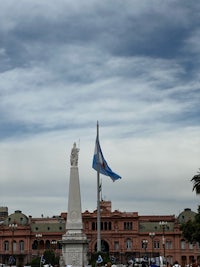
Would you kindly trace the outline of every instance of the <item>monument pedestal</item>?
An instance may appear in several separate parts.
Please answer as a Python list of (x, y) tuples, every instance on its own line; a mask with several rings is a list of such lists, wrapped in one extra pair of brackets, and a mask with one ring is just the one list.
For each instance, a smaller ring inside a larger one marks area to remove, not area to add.
[(68, 265), (82, 267), (88, 264), (87, 257), (88, 245), (88, 241), (86, 236), (83, 232), (82, 216), (81, 205), (80, 188), (78, 166), (78, 154), (79, 150), (74, 142), (74, 147), (72, 148), (71, 157), (70, 180), (69, 186), (68, 205), (68, 209), (66, 225), (66, 233), (62, 237), (61, 243), (62, 245), (62, 257), (60, 263), (60, 267), (64, 267)]
[(75, 234), (71, 234), (69, 235), (64, 235), (62, 241), (62, 251), (63, 259), (65, 263), (65, 266), (68, 265), (76, 266), (81, 267), (86, 266), (88, 263), (87, 257), (88, 243), (87, 239), (85, 235)]

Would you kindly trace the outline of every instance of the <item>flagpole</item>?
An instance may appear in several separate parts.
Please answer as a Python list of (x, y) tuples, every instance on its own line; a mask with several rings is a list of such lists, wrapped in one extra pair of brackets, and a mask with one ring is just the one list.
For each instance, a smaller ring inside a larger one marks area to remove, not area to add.
[(102, 201), (103, 200), (102, 195), (102, 180), (101, 178), (100, 185), (100, 201)]
[[(99, 152), (99, 146), (97, 146), (97, 160), (98, 164), (97, 177), (97, 252), (101, 252), (101, 224), (100, 207), (100, 189), (99, 191), (100, 185), (100, 169)], [(99, 125), (97, 120), (97, 140), (98, 142), (96, 143), (99, 143)]]

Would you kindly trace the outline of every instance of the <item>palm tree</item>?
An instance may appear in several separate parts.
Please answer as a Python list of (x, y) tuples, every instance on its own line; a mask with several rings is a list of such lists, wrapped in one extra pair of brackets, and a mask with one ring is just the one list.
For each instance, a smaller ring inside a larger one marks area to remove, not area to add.
[(192, 191), (194, 191), (195, 189), (196, 193), (196, 194), (200, 194), (200, 171), (196, 172), (199, 174), (194, 175), (191, 180), (193, 183), (193, 187)]

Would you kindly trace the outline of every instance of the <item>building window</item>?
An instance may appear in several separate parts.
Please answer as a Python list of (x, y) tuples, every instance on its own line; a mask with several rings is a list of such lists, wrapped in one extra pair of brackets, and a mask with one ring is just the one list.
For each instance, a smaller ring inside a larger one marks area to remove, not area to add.
[(16, 251), (17, 247), (17, 245), (16, 241), (13, 241), (13, 251)]
[(106, 222), (108, 221), (104, 222), (101, 222), (101, 230), (108, 231), (106, 230), (111, 230), (111, 222)]
[(124, 222), (124, 230), (132, 230), (133, 228), (133, 226), (132, 222)]
[(166, 240), (166, 249), (172, 249), (173, 245), (172, 247), (172, 241), (170, 240)]
[(193, 243), (189, 243), (189, 249), (192, 250), (193, 250)]
[(45, 244), (45, 248), (48, 249), (50, 249), (50, 241), (48, 240), (46, 240)]
[(34, 250), (38, 248), (38, 241), (36, 240), (35, 239), (32, 245), (32, 249)]
[(132, 247), (132, 243), (130, 239), (128, 238), (126, 241), (126, 249), (131, 249)]
[(4, 243), (4, 249), (5, 251), (9, 251), (9, 243), (10, 242), (6, 241)]
[(19, 245), (20, 251), (24, 251), (24, 241), (22, 239), (19, 243)]
[[(105, 221), (106, 222), (101, 221), (101, 230), (107, 231), (111, 231), (112, 229), (112, 224), (109, 220), (109, 222)], [(92, 230), (95, 231), (97, 230), (97, 223), (96, 222), (92, 222)]]
[(155, 249), (159, 249), (160, 247), (160, 241), (158, 240), (154, 240), (153, 244), (154, 248)]
[(94, 222), (92, 222), (92, 230), (95, 231), (96, 229), (96, 223)]
[(181, 249), (185, 249), (185, 240), (181, 240)]
[(108, 226), (107, 222), (104, 222), (104, 230), (108, 230)]
[(114, 243), (114, 250), (119, 250), (119, 243), (120, 242), (116, 241)]

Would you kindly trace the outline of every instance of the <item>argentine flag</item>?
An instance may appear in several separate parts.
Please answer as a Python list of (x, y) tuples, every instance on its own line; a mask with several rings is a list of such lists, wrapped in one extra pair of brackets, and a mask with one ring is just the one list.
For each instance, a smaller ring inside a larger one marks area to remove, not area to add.
[(41, 257), (40, 263), (41, 262), (43, 265), (45, 263), (45, 259), (43, 254)]
[(108, 165), (106, 161), (103, 156), (99, 142), (98, 138), (96, 138), (96, 141), (94, 154), (92, 167), (97, 171), (98, 171), (102, 174), (110, 177), (113, 181), (113, 182), (118, 179), (122, 179), (120, 178), (122, 177), (112, 171)]
[(103, 262), (103, 260), (101, 256), (102, 255), (98, 255), (98, 258), (96, 262), (99, 264)]

